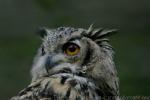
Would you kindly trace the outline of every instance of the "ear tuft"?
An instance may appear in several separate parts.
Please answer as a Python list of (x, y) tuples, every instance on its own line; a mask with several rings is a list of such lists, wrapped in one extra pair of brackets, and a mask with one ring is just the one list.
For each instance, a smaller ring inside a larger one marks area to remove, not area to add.
[(42, 27), (40, 27), (37, 31), (36, 33), (42, 38), (45, 38), (43, 37), (47, 36), (48, 33), (46, 28)]

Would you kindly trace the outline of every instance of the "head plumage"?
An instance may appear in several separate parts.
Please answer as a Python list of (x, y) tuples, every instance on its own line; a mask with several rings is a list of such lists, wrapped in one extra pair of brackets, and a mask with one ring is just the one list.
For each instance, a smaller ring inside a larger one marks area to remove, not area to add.
[(93, 24), (91, 25), (90, 26), (87, 31), (85, 35), (87, 37), (91, 39), (97, 43), (97, 44), (101, 44), (99, 43), (106, 41), (108, 42), (110, 40), (106, 37), (108, 37), (112, 35), (117, 32), (117, 29), (106, 29), (102, 28), (96, 29), (93, 28)]

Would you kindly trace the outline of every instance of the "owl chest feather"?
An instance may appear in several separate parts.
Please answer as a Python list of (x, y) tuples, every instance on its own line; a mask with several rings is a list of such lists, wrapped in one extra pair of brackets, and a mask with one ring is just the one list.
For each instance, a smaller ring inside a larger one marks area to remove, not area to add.
[[(42, 100), (67, 100), (65, 99), (74, 100), (100, 100), (100, 99), (97, 92), (98, 91), (98, 87), (96, 87), (94, 83), (91, 81), (83, 77), (76, 76), (69, 74), (65, 73), (61, 73), (59, 74), (53, 75), (49, 77), (44, 77), (33, 82), (27, 88), (20, 92), (18, 96), (20, 98), (17, 100), (37, 100), (35, 99)], [(43, 99), (43, 98), (47, 98), (48, 99)]]

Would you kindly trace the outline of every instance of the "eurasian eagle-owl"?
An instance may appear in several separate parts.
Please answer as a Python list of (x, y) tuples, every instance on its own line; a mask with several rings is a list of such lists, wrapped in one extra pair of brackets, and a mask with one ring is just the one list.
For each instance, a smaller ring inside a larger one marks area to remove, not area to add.
[(43, 41), (34, 60), (34, 63), (31, 71), (32, 77), (32, 81), (30, 85), (19, 93), (16, 97), (12, 98), (12, 100), (69, 100), (103, 100), (107, 100), (108, 98), (111, 100), (115, 100), (119, 94), (119, 90), (117, 73), (113, 59), (114, 52), (112, 48), (108, 43), (107, 35), (108, 36), (115, 32), (115, 30), (98, 29), (94, 29), (91, 27), (87, 30), (82, 28), (60, 27), (56, 29), (41, 28), (38, 33)]

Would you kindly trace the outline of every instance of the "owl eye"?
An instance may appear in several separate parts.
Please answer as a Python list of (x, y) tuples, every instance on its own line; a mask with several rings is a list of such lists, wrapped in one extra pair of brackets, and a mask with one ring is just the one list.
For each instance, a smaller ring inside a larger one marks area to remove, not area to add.
[(64, 53), (70, 56), (73, 56), (78, 54), (80, 50), (80, 48), (77, 44), (73, 43), (66, 43), (63, 47), (63, 49)]

